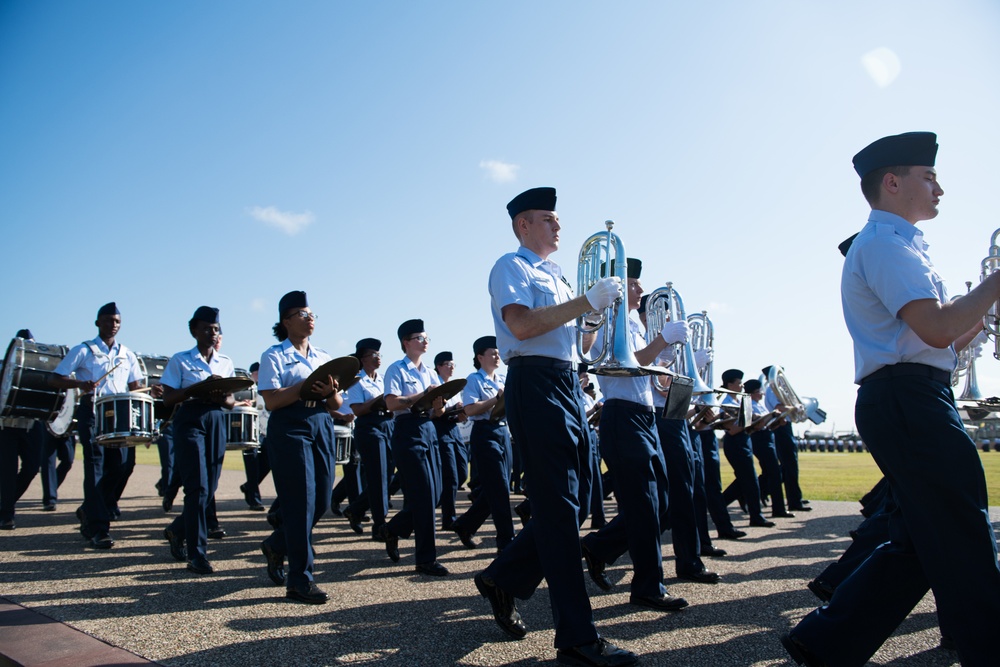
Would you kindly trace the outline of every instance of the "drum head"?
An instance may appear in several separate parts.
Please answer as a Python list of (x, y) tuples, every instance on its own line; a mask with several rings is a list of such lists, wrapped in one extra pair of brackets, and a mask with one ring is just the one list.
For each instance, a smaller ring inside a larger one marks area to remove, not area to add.
[(66, 390), (66, 394), (62, 404), (51, 420), (47, 425), (49, 432), (56, 437), (63, 437), (70, 432), (75, 424), (74, 415), (78, 400), (79, 392), (78, 388), (71, 388)]
[(9, 408), (8, 404), (13, 384), (13, 378), (14, 372), (19, 368), (19, 364), (15, 361), (23, 340), (18, 338), (14, 338), (9, 345), (4, 356), (2, 376), (0, 379), (0, 415), (5, 416), (9, 415)]

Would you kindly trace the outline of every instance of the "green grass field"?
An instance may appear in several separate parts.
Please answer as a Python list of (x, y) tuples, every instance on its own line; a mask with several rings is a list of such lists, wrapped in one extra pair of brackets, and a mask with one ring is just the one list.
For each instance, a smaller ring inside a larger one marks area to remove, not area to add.
[[(882, 475), (868, 453), (837, 453), (803, 452), (799, 454), (800, 476), (800, 485), (806, 498), (812, 500), (858, 501), (877, 481)], [(1000, 452), (979, 452), (984, 466), (991, 505), (1000, 503)], [(156, 448), (139, 447), (137, 451), (137, 462), (141, 464), (160, 465)], [(228, 451), (225, 459), (224, 468), (228, 470), (243, 470), (242, 457), (240, 451)], [(724, 487), (733, 480), (732, 469), (722, 456), (722, 478)], [(78, 456), (82, 462), (82, 455), (78, 450)]]

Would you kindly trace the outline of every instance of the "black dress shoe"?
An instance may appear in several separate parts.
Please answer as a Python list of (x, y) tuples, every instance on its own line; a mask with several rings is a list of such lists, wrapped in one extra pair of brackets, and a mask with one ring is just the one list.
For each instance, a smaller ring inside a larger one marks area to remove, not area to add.
[(42, 511), (48, 512), (52, 512), (56, 511), (56, 505), (53, 503), (48, 503), (43, 505)]
[(415, 570), (417, 573), (440, 577), (447, 576), (449, 572), (446, 567), (435, 561), (428, 563), (423, 563), (415, 565)]
[(207, 559), (203, 558), (197, 558), (187, 562), (187, 570), (194, 573), (204, 575), (213, 573), (214, 569)]
[(12, 519), (6, 519), (1, 521), (0, 522), (0, 530), (14, 530), (16, 527), (15, 521)]
[(385, 542), (384, 536), (380, 535), (380, 529), (382, 524), (372, 527), (371, 538), (373, 541), (380, 542)]
[(392, 534), (389, 530), (387, 524), (382, 524), (379, 528), (378, 534), (379, 540), (385, 543), (386, 552), (389, 558), (394, 562), (399, 562), (400, 558), (398, 547), (398, 537)]
[(792, 513), (787, 511), (783, 511), (781, 512), (772, 512), (772, 518), (793, 518), (796, 516)]
[(716, 548), (712, 545), (702, 545), (700, 549), (701, 555), (718, 558), (723, 557), (727, 555), (727, 551), (722, 549)]
[(720, 578), (719, 573), (712, 572), (704, 569), (699, 572), (680, 574), (679, 573), (678, 578), (699, 583), (714, 584), (719, 582)]
[(277, 512), (273, 512), (269, 511), (266, 516), (266, 519), (269, 525), (276, 530), (278, 529), (281, 524), (280, 516)]
[(208, 530), (207, 537), (211, 539), (222, 539), (227, 536), (226, 531), (220, 527), (216, 527)]
[(749, 523), (750, 526), (755, 527), (775, 527), (775, 522), (764, 519), (758, 519), (756, 520), (751, 520)]
[(527, 630), (516, 607), (514, 598), (498, 587), (492, 579), (480, 572), (474, 578), (475, 584), (482, 597), (486, 598), (490, 603), (496, 623), (504, 632), (516, 639), (522, 639), (526, 636)]
[(827, 667), (826, 663), (816, 656), (811, 653), (812, 652), (787, 632), (781, 637), (780, 641), (788, 653), (797, 664), (804, 665), (808, 667)]
[(453, 527), (452, 529), (459, 538), (462, 544), (468, 549), (476, 549), (479, 545), (473, 538), (473, 534), (460, 528)]
[(258, 511), (263, 512), (266, 508), (261, 504), (259, 503), (255, 503), (248, 506), (251, 511)]
[(812, 511), (813, 508), (802, 505), (798, 505), (796, 506), (789, 506), (789, 510), (792, 510), (798, 512), (807, 512)]
[(673, 596), (667, 594), (657, 597), (651, 597), (632, 595), (630, 597), (630, 604), (657, 610), (666, 611), (677, 611), (687, 607), (689, 603), (683, 598)]
[(107, 532), (102, 532), (94, 535), (89, 541), (89, 545), (93, 548), (105, 550), (110, 549), (114, 546), (114, 540), (112, 540)]
[(354, 513), (348, 508), (342, 512), (343, 517), (348, 520), (350, 528), (357, 534), (363, 534), (364, 529), (361, 523), (360, 517), (356, 517)]
[(718, 531), (718, 539), (731, 540), (736, 540), (746, 536), (746, 532), (736, 529), (729, 531)]
[(164, 494), (163, 489), (163, 485), (162, 480), (157, 480), (157, 481), (154, 486), (158, 494), (161, 498)]
[(605, 591), (610, 591), (613, 587), (612, 581), (605, 574), (606, 564), (598, 559), (589, 549), (585, 544), (581, 542), (581, 549), (587, 568), (589, 576), (599, 588)]
[(178, 535), (168, 528), (164, 529), (164, 537), (168, 542), (171, 556), (176, 560), (183, 563), (187, 558), (184, 546), (184, 538)]
[(330, 508), (330, 512), (335, 516), (341, 517), (343, 514), (339, 502)]
[(75, 509), (75, 514), (76, 518), (80, 521), (81, 528), (87, 524), (86, 517), (83, 510), (82, 506)]
[(617, 647), (606, 640), (599, 637), (596, 641), (590, 644), (557, 650), (557, 663), (585, 667), (620, 667), (638, 664), (638, 657), (634, 653)]
[(607, 525), (606, 519), (602, 518), (592, 518), (590, 526), (591, 530), (598, 530), (602, 528)]
[(834, 593), (835, 589), (827, 583), (819, 579), (814, 579), (807, 584), (808, 589), (815, 594), (817, 598), (823, 602), (829, 602)]
[(286, 589), (286, 597), (289, 599), (309, 604), (323, 604), (327, 602), (329, 597), (325, 592), (316, 586), (312, 581), (307, 586), (301, 587), (295, 587)]
[(261, 543), (261, 550), (267, 561), (267, 573), (269, 578), (277, 585), (285, 585), (286, 581), (286, 577), (284, 567), (284, 555), (279, 554), (272, 549), (266, 541)]

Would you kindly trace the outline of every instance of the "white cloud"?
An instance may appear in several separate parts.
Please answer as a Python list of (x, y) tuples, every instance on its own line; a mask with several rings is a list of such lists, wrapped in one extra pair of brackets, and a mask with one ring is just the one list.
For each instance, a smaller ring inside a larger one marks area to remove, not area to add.
[(316, 220), (312, 212), (297, 213), (282, 211), (272, 206), (264, 207), (254, 206), (247, 209), (248, 214), (255, 219), (278, 229), (290, 235), (294, 235)]
[(519, 165), (511, 164), (496, 160), (482, 160), (479, 165), (481, 169), (485, 170), (489, 178), (495, 182), (500, 183), (505, 183), (515, 181)]
[(253, 298), (250, 305), (252, 310), (256, 312), (264, 312), (267, 307), (267, 302), (262, 298)]
[(722, 302), (710, 301), (707, 308), (710, 318), (714, 315), (730, 313), (732, 309), (728, 303)]
[(897, 55), (891, 50), (885, 47), (880, 47), (864, 54), (860, 60), (867, 73), (877, 86), (884, 88), (891, 84), (898, 76), (901, 70), (901, 63)]

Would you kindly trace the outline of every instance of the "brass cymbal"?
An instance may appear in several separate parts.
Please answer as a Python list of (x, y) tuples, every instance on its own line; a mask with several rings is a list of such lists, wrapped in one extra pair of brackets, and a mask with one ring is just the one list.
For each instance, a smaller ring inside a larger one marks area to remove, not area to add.
[(302, 385), (299, 396), (304, 400), (320, 400), (324, 399), (310, 389), (316, 381), (325, 381), (330, 375), (338, 382), (338, 391), (344, 391), (359, 380), (358, 373), (360, 369), (360, 363), (356, 357), (347, 356), (334, 359), (323, 364), (312, 373)]

